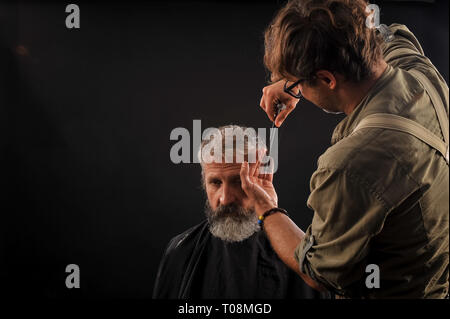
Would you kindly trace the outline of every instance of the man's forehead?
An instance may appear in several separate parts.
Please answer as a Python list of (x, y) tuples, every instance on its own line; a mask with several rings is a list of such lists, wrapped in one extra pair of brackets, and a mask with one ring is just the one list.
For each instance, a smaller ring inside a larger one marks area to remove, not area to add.
[(218, 174), (239, 174), (241, 167), (241, 163), (216, 163), (212, 162), (214, 163), (208, 163), (203, 165), (203, 168), (205, 175)]

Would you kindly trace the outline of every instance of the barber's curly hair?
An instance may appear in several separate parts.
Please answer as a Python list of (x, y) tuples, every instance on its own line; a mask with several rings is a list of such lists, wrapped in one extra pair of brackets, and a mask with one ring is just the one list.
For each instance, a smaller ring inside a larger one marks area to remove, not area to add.
[(321, 69), (339, 73), (351, 82), (358, 82), (370, 76), (372, 66), (379, 61), (382, 56), (380, 44), (382, 40), (373, 29), (366, 27), (366, 19), (369, 13), (365, 11), (368, 3), (363, 0), (295, 0), (287, 3), (277, 14), (265, 32), (265, 51), (264, 62), (266, 67), (271, 74), (271, 83), (284, 78), (290, 79), (295, 78), (304, 79), (310, 84), (314, 83), (315, 73)]

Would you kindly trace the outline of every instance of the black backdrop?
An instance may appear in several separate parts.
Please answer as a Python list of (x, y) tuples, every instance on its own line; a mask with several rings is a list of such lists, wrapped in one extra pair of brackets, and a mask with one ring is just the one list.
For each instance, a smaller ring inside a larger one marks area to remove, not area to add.
[[(172, 2), (77, 2), (81, 11), (81, 29), (71, 30), (65, 28), (65, 3), (4, 2), (0, 4), (0, 66), (1, 180), (2, 186), (0, 260), (1, 291), (13, 297), (115, 297), (150, 298), (159, 260), (169, 239), (203, 219), (204, 196), (200, 187), (200, 168), (198, 164), (175, 165), (170, 161), (169, 152), (175, 142), (169, 140), (170, 131), (177, 127), (185, 127), (192, 133), (192, 120), (201, 119), (203, 128), (233, 123), (256, 127), (269, 127), (270, 123), (258, 105), (262, 89), (267, 78), (262, 62), (263, 50), (263, 31), (282, 2)], [(342, 117), (327, 114), (303, 100), (281, 130), (279, 167), (275, 181), (281, 206), (289, 210), (299, 226), (305, 229), (311, 221), (312, 213), (306, 206), (310, 177), (316, 166), (316, 159), (328, 146), (333, 128)], [(448, 2), (379, 2), (381, 9), (381, 23), (404, 22), (418, 37), (426, 53), (448, 81)], [(65, 286), (65, 266), (72, 263), (80, 265), (82, 288), (69, 290)]]

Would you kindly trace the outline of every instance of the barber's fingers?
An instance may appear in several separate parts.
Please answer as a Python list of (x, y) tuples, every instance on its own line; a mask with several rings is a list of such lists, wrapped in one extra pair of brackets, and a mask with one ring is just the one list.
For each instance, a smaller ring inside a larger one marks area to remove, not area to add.
[[(259, 211), (262, 212), (267, 210), (266, 207), (276, 207), (278, 199), (275, 191), (273, 187), (272, 183), (255, 176), (249, 176), (249, 165), (245, 160), (241, 165), (240, 175), (241, 181), (241, 186), (246, 195), (254, 202), (255, 206), (255, 211)], [(259, 209), (256, 207), (258, 205)]]
[(249, 164), (249, 176), (252, 177), (254, 176), (257, 169), (258, 159), (256, 163), (253, 163)]
[(252, 176), (258, 178), (260, 174), (259, 172), (260, 172), (261, 161), (259, 160), (256, 162), (255, 169), (253, 172)]
[(281, 98), (283, 94), (286, 95), (283, 90), (284, 86), (284, 81), (280, 80), (280, 81), (264, 87), (262, 91), (262, 97), (260, 102), (260, 106), (266, 113), (269, 118), (272, 122), (274, 121), (275, 105), (280, 101), (284, 102), (284, 99)]
[[(284, 121), (287, 116), (296, 106), (298, 99), (295, 98), (284, 92), (284, 79), (263, 88), (263, 93), (262, 97), (260, 101), (260, 106), (266, 113), (268, 117), (272, 122), (276, 119), (274, 117), (276, 110), (276, 104), (282, 103), (286, 105), (286, 109), (280, 112), (277, 118), (275, 125), (279, 127)], [(283, 115), (283, 120), (278, 120), (280, 117), (280, 115)], [(279, 125), (276, 124), (279, 123)]]
[(269, 120), (273, 122), (274, 118), (274, 111), (270, 109), (273, 107), (273, 106), (275, 102), (276, 101), (270, 102), (268, 98), (263, 95), (260, 102), (260, 106), (266, 113), (269, 119)]
[(252, 177), (258, 177), (259, 173), (259, 169), (261, 165), (262, 160), (265, 158), (267, 152), (267, 148), (266, 147), (262, 147), (258, 149), (257, 148), (256, 157), (256, 163), (249, 164), (249, 176)]
[(244, 191), (247, 195), (251, 195), (249, 193), (251, 188), (253, 187), (253, 182), (250, 180), (249, 175), (249, 170), (250, 170), (248, 162), (244, 161), (241, 165), (240, 174), (241, 182), (241, 186)]
[(276, 118), (275, 122), (275, 126), (278, 127), (280, 127), (283, 123), (289, 114), (295, 109), (297, 102), (296, 100), (294, 104), (286, 105), (286, 108), (280, 112)]
[(274, 163), (273, 158), (269, 157), (269, 161), (267, 165), (261, 166), (262, 162), (258, 160), (255, 164), (250, 164), (245, 161), (241, 164), (240, 175), (242, 181), (248, 184), (253, 184), (256, 178), (259, 179), (264, 179), (269, 181), (273, 181)]
[(265, 160), (264, 162), (268, 164), (265, 165), (260, 167), (258, 171), (259, 173), (258, 178), (266, 180), (270, 182), (273, 182), (274, 166), (274, 160), (272, 157), (268, 156)]
[(256, 160), (264, 164), (266, 162), (264, 162), (267, 152), (268, 152), (267, 147), (260, 147), (257, 151), (257, 156)]

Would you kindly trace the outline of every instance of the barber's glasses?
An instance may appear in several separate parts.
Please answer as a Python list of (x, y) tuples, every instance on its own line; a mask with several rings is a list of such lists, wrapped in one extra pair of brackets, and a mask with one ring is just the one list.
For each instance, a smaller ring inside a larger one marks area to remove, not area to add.
[(302, 79), (295, 82), (290, 81), (286, 81), (284, 85), (284, 92), (295, 98), (299, 99), (303, 96), (302, 95), (298, 86), (298, 84), (305, 80), (306, 79)]

